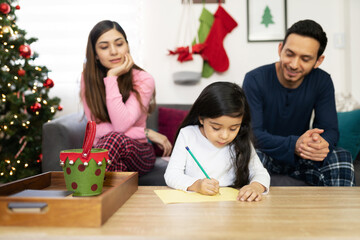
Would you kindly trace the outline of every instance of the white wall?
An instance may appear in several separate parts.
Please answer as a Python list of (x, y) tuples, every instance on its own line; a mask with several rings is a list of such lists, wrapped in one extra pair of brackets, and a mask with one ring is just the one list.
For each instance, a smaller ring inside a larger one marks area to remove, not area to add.
[[(122, 27), (126, 30), (127, 36), (130, 42), (130, 47), (141, 45), (142, 34), (139, 30), (139, 22), (142, 21), (142, 8), (139, 0), (105, 0), (100, 2), (97, 0), (28, 0), (19, 2), (20, 10), (16, 11), (18, 27), (27, 31), (26, 38), (35, 37), (39, 39), (35, 43), (31, 44), (31, 49), (39, 54), (39, 58), (35, 60), (34, 64), (39, 65), (44, 65), (50, 70), (49, 77), (54, 80), (55, 85), (50, 91), (50, 96), (57, 96), (61, 98), (62, 112), (57, 112), (58, 116), (83, 110), (79, 98), (79, 80), (85, 58), (85, 51), (88, 35), (90, 31), (97, 22), (107, 19), (121, 22)], [(138, 51), (132, 51), (134, 59), (140, 61)]]
[[(228, 71), (222, 74), (215, 74), (209, 79), (203, 79), (198, 86), (180, 86), (172, 84), (170, 60), (165, 51), (167, 46), (176, 43), (176, 34), (181, 8), (180, 1), (153, 0), (145, 2), (146, 8), (144, 19), (152, 19), (144, 23), (145, 44), (144, 55), (144, 67), (154, 75), (157, 81), (157, 90), (158, 102), (183, 103), (192, 103), (204, 86), (212, 82), (220, 80), (227, 80), (241, 84), (246, 72), (260, 65), (270, 63), (278, 60), (277, 48), (278, 44), (273, 42), (261, 43), (248, 43), (246, 26), (247, 20), (246, 1), (227, 0), (223, 6), (230, 15), (238, 22), (238, 26), (224, 40), (225, 48), (230, 60), (230, 67)], [(358, 41), (344, 42), (342, 47), (340, 40), (349, 38), (350, 31), (354, 40), (360, 37), (358, 14), (360, 12), (359, 1), (353, 0), (351, 5), (342, 0), (287, 0), (288, 27), (299, 20), (309, 18), (319, 22), (327, 33), (328, 39), (328, 46), (325, 52), (326, 57), (321, 67), (332, 75), (335, 87), (337, 92), (347, 92), (353, 90), (353, 94), (360, 98), (360, 93), (353, 88), (357, 76), (354, 72), (350, 72), (350, 68), (355, 70), (355, 66), (360, 66), (359, 56)], [(354, 16), (357, 12), (357, 16), (353, 18), (351, 27), (346, 25), (350, 10)], [(218, 5), (208, 3), (207, 8), (214, 13)], [(200, 14), (202, 5), (196, 5), (196, 15)], [(154, 12), (159, 12), (161, 17), (154, 17)], [(347, 52), (351, 53), (351, 61), (348, 57)], [(349, 51), (350, 47), (356, 51)]]
[[(53, 76), (55, 83), (53, 94), (61, 97), (64, 108), (58, 115), (79, 111), (77, 77), (81, 69), (86, 38), (82, 37), (76, 37), (75, 33), (82, 36), (86, 35), (98, 17), (113, 19), (118, 21), (123, 25), (124, 20), (135, 21), (138, 31), (134, 31), (135, 36), (128, 41), (134, 40), (138, 49), (132, 49), (132, 54), (137, 54), (136, 62), (155, 77), (158, 103), (192, 103), (204, 87), (213, 81), (230, 81), (242, 84), (245, 73), (258, 66), (277, 61), (278, 57), (277, 50), (278, 43), (271, 42), (259, 43), (247, 43), (247, 23), (246, 0), (227, 0), (223, 6), (230, 15), (237, 21), (238, 25), (224, 40), (224, 45), (230, 60), (230, 69), (222, 74), (215, 73), (210, 79), (202, 79), (198, 85), (192, 86), (183, 86), (175, 85), (172, 80), (171, 61), (166, 51), (175, 47), (177, 34), (182, 6), (180, 0), (139, 0), (135, 10), (130, 11), (134, 16), (125, 18), (116, 15), (116, 10), (120, 8), (126, 8), (125, 1), (105, 0), (100, 3), (79, 4), (75, 1), (57, 0), (50, 1), (40, 0), (29, 0), (21, 3), (41, 1), (46, 5), (57, 3), (71, 2), (70, 6), (63, 6), (64, 12), (70, 9), (70, 14), (66, 14), (64, 29), (53, 31), (49, 34), (33, 35), (40, 38), (39, 43), (45, 44), (55, 38), (59, 39), (54, 48), (58, 51), (66, 51), (66, 44), (74, 44), (79, 47), (79, 52), (67, 52), (69, 58), (77, 59), (78, 66), (66, 66), (60, 71), (54, 65), (67, 61), (63, 59), (50, 60), (56, 52), (39, 52), (41, 58), (45, 55), (47, 59), (43, 64), (53, 70)], [(310, 18), (320, 23), (328, 35), (328, 46), (325, 52), (325, 60), (321, 67), (332, 75), (335, 87), (337, 92), (351, 92), (360, 102), (360, 85), (356, 71), (360, 65), (360, 51), (359, 47), (360, 37), (360, 15), (360, 0), (287, 0), (288, 8), (288, 26), (301, 19)], [(88, 29), (79, 29), (78, 21), (82, 19), (82, 14), (86, 12), (89, 4), (100, 4), (102, 9), (108, 9), (109, 5), (113, 10), (99, 11), (99, 16), (94, 16), (93, 22), (88, 22)], [(32, 21), (40, 21), (39, 17), (33, 14), (20, 23), (24, 24), (26, 30), (31, 34), (33, 26)], [(62, 43), (61, 39), (64, 34), (74, 34), (73, 42)], [(196, 17), (200, 15), (202, 5), (197, 3), (194, 7)], [(216, 12), (217, 4), (207, 4), (207, 9), (212, 13)], [(38, 28), (51, 27), (43, 18), (42, 23)], [(55, 11), (56, 8), (47, 7), (46, 11)], [(23, 7), (21, 11), (30, 11), (28, 8)], [(39, 7), (35, 3), (31, 11)]]
[(351, 83), (349, 87), (352, 94), (360, 104), (360, 79), (358, 71), (360, 67), (360, 30), (360, 1), (356, 0), (349, 0), (347, 19), (348, 33), (346, 43), (349, 47), (347, 49), (346, 54), (348, 67), (347, 69), (347, 73), (346, 77), (350, 78), (350, 83)]
[[(172, 80), (171, 59), (167, 54), (166, 50), (175, 47), (182, 6), (180, 0), (173, 0), (169, 1), (163, 0), (154, 0), (150, 1), (145, 1), (145, 14), (144, 19), (152, 19), (143, 23), (144, 35), (148, 41), (144, 41), (144, 68), (153, 74), (157, 82), (157, 101), (160, 103), (192, 103), (196, 98), (204, 87), (210, 83), (216, 81), (229, 81), (241, 84), (245, 73), (255, 67), (264, 64), (275, 61), (277, 54), (277, 43), (259, 43), (247, 44), (246, 15), (246, 1), (227, 0), (223, 6), (230, 15), (234, 18), (238, 25), (232, 32), (225, 37), (224, 44), (227, 54), (230, 60), (230, 66), (228, 70), (222, 74), (216, 73), (210, 78), (201, 80), (199, 84), (195, 86), (183, 86), (175, 85)], [(210, 12), (215, 13), (218, 4), (209, 4), (205, 6)], [(202, 4), (195, 5), (195, 14), (198, 18), (202, 9)], [(154, 18), (154, 12), (159, 12), (161, 17)]]

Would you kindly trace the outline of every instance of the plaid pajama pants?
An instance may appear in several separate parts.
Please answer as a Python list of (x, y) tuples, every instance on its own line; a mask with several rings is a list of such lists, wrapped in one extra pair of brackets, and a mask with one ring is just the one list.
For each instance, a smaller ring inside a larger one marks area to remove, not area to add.
[(302, 180), (311, 185), (318, 186), (354, 186), (355, 184), (353, 161), (351, 155), (347, 150), (340, 148), (336, 148), (325, 158), (324, 162), (318, 162), (299, 158), (296, 160), (295, 166), (284, 166), (259, 150), (256, 151), (265, 168), (269, 171), (270, 174), (286, 174), (297, 179)]
[(107, 166), (106, 170), (112, 172), (121, 172), (125, 171), (132, 172), (138, 172), (140, 177), (141, 176), (150, 171), (153, 167), (156, 159), (153, 147), (150, 143), (142, 143), (128, 137), (121, 133), (111, 132), (106, 135), (100, 138), (96, 145), (93, 147), (107, 149), (109, 153), (109, 157), (112, 162), (111, 164)]

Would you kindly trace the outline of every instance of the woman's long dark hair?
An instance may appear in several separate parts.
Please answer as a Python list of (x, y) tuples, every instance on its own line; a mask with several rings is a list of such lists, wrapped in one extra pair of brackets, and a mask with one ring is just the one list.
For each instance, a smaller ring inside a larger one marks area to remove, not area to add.
[[(106, 32), (112, 29), (115, 29), (123, 35), (127, 44), (128, 42), (125, 32), (119, 24), (113, 21), (105, 20), (96, 24), (91, 31), (89, 35), (86, 51), (86, 62), (83, 73), (84, 74), (85, 90), (85, 96), (86, 102), (93, 116), (97, 122), (111, 122), (108, 113), (106, 105), (106, 101), (105, 86), (103, 80), (107, 75), (108, 68), (107, 70), (96, 58), (96, 54), (95, 45), (99, 37)], [(147, 106), (143, 106), (140, 95), (134, 88), (133, 81), (132, 69), (142, 70), (141, 68), (134, 64), (132, 68), (125, 74), (119, 76), (117, 80), (119, 89), (125, 103), (129, 97), (131, 92), (134, 92), (139, 103), (144, 112), (150, 112), (153, 110), (155, 103), (155, 91), (152, 102), (147, 110)]]
[(236, 178), (233, 186), (238, 188), (248, 184), (249, 178), (249, 169), (248, 167), (251, 155), (251, 145), (253, 138), (251, 127), (251, 123), (250, 110), (244, 92), (241, 87), (234, 83), (226, 82), (216, 82), (209, 85), (202, 91), (177, 131), (176, 138), (178, 136), (180, 129), (190, 125), (196, 125), (201, 126), (199, 119), (216, 118), (223, 116), (238, 117), (243, 117), (240, 130), (234, 140), (229, 144), (235, 150), (231, 156), (235, 167)]

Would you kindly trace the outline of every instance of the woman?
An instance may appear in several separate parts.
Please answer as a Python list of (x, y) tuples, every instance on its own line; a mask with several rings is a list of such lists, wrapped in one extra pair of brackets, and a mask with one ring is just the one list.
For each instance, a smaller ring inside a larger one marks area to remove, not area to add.
[(155, 160), (155, 155), (151, 144), (147, 141), (146, 136), (147, 134), (149, 139), (158, 144), (164, 149), (164, 155), (169, 155), (171, 149), (171, 145), (167, 138), (160, 134), (146, 129), (146, 121), (148, 114), (154, 107), (155, 83), (151, 75), (135, 65), (129, 51), (129, 47), (126, 35), (124, 31), (118, 23), (106, 20), (100, 22), (94, 26), (89, 35), (86, 52), (86, 60), (81, 82), (81, 96), (84, 108), (85, 114), (88, 120), (96, 121), (97, 125), (94, 147), (108, 149), (110, 160), (113, 162), (107, 166), (107, 171), (137, 171), (141, 175), (145, 174), (153, 168)]

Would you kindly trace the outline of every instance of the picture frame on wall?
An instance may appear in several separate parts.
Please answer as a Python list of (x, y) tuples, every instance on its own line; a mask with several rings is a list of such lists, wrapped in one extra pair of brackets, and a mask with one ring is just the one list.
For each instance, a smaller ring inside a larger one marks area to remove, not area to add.
[(247, 34), (248, 42), (271, 42), (282, 41), (285, 36), (287, 28), (287, 0), (247, 0)]

